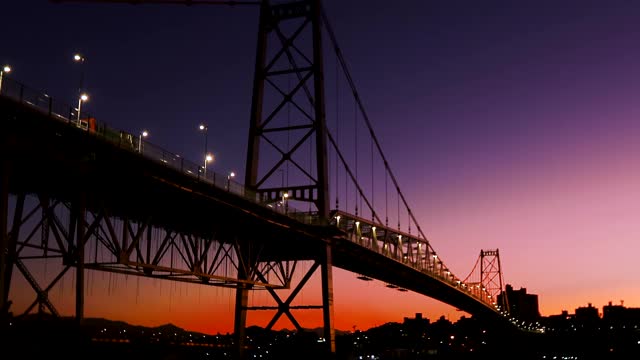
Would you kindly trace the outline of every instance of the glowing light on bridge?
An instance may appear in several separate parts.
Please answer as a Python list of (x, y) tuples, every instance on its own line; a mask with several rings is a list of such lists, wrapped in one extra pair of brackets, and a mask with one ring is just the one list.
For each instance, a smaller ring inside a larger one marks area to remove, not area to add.
[(149, 132), (147, 130), (143, 130), (140, 134), (139, 136), (138, 147), (138, 152), (141, 153), (142, 153), (143, 147), (142, 145), (143, 139), (149, 136)]
[(80, 94), (78, 102), (77, 115), (77, 122), (78, 122), (77, 126), (80, 127), (81, 108), (83, 102), (89, 101), (88, 100), (89, 98), (87, 94), (85, 93), (81, 93), (83, 94)]
[(11, 67), (8, 65), (4, 65), (2, 69), (1, 71), (0, 69), (0, 92), (2, 88), (2, 80), (4, 73), (8, 73), (11, 72)]

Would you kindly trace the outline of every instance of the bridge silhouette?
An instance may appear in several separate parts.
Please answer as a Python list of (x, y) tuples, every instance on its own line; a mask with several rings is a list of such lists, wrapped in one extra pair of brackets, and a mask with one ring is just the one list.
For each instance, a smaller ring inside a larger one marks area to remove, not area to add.
[[(76, 269), (75, 317), (81, 321), (84, 315), (85, 270), (97, 270), (236, 289), (234, 328), (240, 359), (243, 355), (247, 312), (267, 309), (277, 311), (266, 328), (272, 328), (282, 315), (288, 317), (296, 328), (303, 329), (290, 311), (294, 309), (322, 309), (327, 352), (335, 353), (332, 266), (354, 272), (363, 280), (378, 279), (391, 287), (423, 294), (465, 311), (486, 322), (517, 331), (541, 331), (532, 324), (524, 324), (510, 315), (507, 302), (498, 303), (503, 286), (498, 250), (481, 251), (476, 268), (466, 277), (457, 276), (447, 267), (419, 226), (382, 150), (341, 53), (337, 40), (318, 1), (300, 1), (274, 5), (262, 1), (261, 8), (245, 177), (244, 183), (237, 182), (230, 176), (206, 171), (206, 167), (155, 145), (139, 135), (113, 128), (77, 107), (58, 101), (41, 91), (31, 89), (5, 74), (0, 83), (0, 114), (3, 123), (0, 231), (2, 235), (0, 273), (1, 304), (4, 313), (9, 312), (11, 283), (16, 269), (25, 277), (37, 295), (24, 314), (36, 309), (60, 315), (47, 294), (71, 267)], [(336, 110), (335, 127), (328, 127), (323, 65), (322, 35), (325, 30), (355, 107), (353, 132), (354, 156), (346, 156), (340, 140), (346, 137)], [(59, 258), (63, 269), (50, 284), (40, 284), (29, 269), (29, 260)], [(321, 274), (322, 304), (293, 306), (292, 302), (316, 271)], [(259, 289), (268, 290), (276, 304), (272, 306), (248, 306), (248, 292)], [(358, 156), (371, 159), (369, 178), (359, 175)], [(302, 260), (313, 263), (296, 285), (292, 282)], [(377, 210), (373, 199), (384, 186), (384, 209)], [(369, 138), (369, 153), (362, 152), (358, 136)], [(331, 189), (329, 163), (333, 159), (335, 183)], [(282, 289), (294, 290), (284, 300), (277, 291)], [(397, 204), (397, 214), (389, 210), (389, 199)], [(335, 207), (330, 206), (330, 194), (335, 196)], [(374, 156), (381, 168), (375, 168)]]

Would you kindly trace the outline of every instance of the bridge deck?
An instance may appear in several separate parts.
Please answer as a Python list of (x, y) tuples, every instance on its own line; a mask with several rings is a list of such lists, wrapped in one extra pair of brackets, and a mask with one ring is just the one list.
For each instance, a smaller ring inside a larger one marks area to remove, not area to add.
[[(144, 222), (149, 219), (167, 228), (204, 237), (215, 237), (217, 241), (233, 243), (240, 238), (260, 245), (262, 261), (312, 259), (324, 243), (331, 242), (335, 266), (432, 297), (475, 315), (486, 317), (503, 324), (512, 324), (489, 301), (464, 289), (441, 263), (439, 270), (429, 257), (435, 254), (427, 245), (421, 256), (418, 238), (401, 245), (397, 232), (378, 242), (376, 231), (372, 231), (373, 224), (344, 213), (343, 224), (321, 224), (316, 217), (305, 214), (284, 214), (273, 210), (240, 187), (232, 187), (230, 182), (219, 183), (200, 177), (196, 170), (182, 167), (184, 160), (165, 152), (152, 152), (153, 159), (121, 136), (109, 138), (98, 129), (94, 131), (55, 114), (51, 110), (5, 96), (0, 96), (0, 118), (3, 130), (0, 144), (4, 171), (10, 173), (9, 192), (40, 194), (64, 201), (73, 201), (84, 193), (87, 209), (108, 208), (112, 216), (120, 216)], [(369, 226), (369, 234), (353, 231), (357, 220)], [(368, 238), (368, 247), (360, 240)], [(386, 246), (395, 246), (393, 254)]]

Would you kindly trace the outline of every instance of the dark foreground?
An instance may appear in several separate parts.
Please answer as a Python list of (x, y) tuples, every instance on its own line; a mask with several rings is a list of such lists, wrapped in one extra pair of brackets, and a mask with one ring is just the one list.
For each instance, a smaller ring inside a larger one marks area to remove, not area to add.
[[(501, 334), (468, 323), (466, 328), (447, 327), (445, 322), (435, 323), (421, 329), (405, 324), (390, 323), (374, 329), (337, 334), (337, 360), (354, 360), (485, 359), (543, 359), (547, 360), (602, 359), (640, 359), (640, 332), (635, 330), (601, 333), (564, 332), (560, 334), (529, 334), (525, 335)], [(196, 359), (233, 359), (235, 346), (233, 336), (226, 334), (211, 335), (189, 332), (169, 324), (154, 328), (142, 327), (101, 319), (86, 319), (80, 327), (73, 319), (60, 319), (31, 317), (24, 319), (13, 319), (3, 324), (0, 335), (0, 359), (49, 359), (53, 358), (107, 360), (152, 359), (156, 360), (173, 359), (187, 360)], [(246, 351), (249, 359), (285, 359), (322, 360), (330, 358), (323, 353), (324, 345), (318, 332), (311, 330), (303, 333), (288, 331), (268, 331), (254, 327), (247, 329), (248, 338)]]

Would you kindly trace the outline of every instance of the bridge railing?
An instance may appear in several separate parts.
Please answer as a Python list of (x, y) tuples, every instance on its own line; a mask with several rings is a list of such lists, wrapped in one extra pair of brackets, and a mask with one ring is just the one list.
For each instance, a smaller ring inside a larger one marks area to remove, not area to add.
[(349, 240), (372, 251), (383, 255), (430, 276), (476, 299), (495, 311), (500, 311), (496, 301), (486, 290), (483, 286), (464, 282), (454, 275), (444, 264), (426, 240), (415, 236), (344, 212), (336, 210), (332, 212), (331, 223), (346, 233)]
[(116, 146), (138, 154), (146, 158), (179, 171), (200, 181), (225, 190), (263, 206), (275, 212), (283, 213), (289, 217), (306, 224), (320, 224), (320, 219), (315, 212), (303, 212), (289, 206), (275, 207), (262, 201), (256, 192), (247, 189), (244, 185), (232, 180), (231, 176), (218, 173), (205, 169), (204, 164), (198, 164), (145, 140), (142, 136), (111, 127), (107, 123), (97, 120), (89, 113), (84, 111), (78, 112), (78, 108), (58, 100), (43, 92), (29, 87), (9, 77), (5, 73), (0, 84), (0, 95), (30, 106), (54, 119), (80, 129), (93, 136), (100, 137)]

